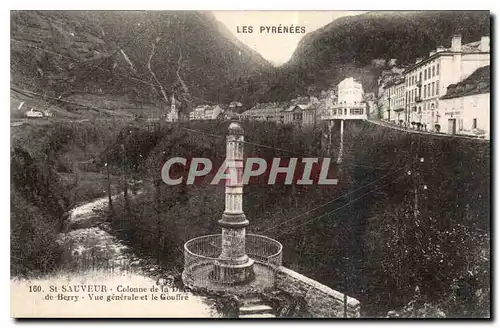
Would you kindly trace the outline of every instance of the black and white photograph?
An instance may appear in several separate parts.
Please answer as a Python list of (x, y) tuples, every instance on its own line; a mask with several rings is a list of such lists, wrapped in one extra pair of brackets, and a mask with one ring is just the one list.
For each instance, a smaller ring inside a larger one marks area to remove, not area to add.
[(492, 16), (489, 10), (349, 11), (67, 10), (10, 10), (10, 317), (15, 318), (102, 318), (302, 319), (393, 320), (408, 319), (491, 319), (492, 257), (491, 148), (493, 117), (490, 113)]

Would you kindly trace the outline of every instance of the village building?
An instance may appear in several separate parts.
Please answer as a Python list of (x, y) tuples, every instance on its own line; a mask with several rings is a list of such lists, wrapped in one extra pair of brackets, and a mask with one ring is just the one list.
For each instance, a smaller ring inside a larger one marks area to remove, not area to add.
[(223, 109), (223, 110), (219, 115), (219, 119), (224, 120), (239, 120), (239, 114), (236, 112), (235, 112), (234, 108), (228, 107), (230, 108)]
[(284, 123), (289, 124), (303, 125), (307, 123), (308, 124), (314, 124), (315, 120), (315, 106), (310, 104), (299, 104), (295, 105), (292, 105), (283, 111), (284, 117)]
[(415, 63), (404, 72), (406, 95), (405, 93), (406, 101), (405, 107), (406, 119), (412, 128), (434, 131), (437, 124), (440, 120), (439, 113), (439, 98), (445, 94), (448, 86), (459, 82), (474, 72), (478, 68), (489, 65), (490, 61), (490, 41), (488, 36), (484, 36), (478, 41), (462, 45), (462, 39), (461, 35), (457, 34), (452, 37), (450, 48), (439, 47), (430, 53), (426, 59), (418, 58)]
[(461, 82), (449, 86), (445, 95), (440, 98), (439, 118), (436, 129), (448, 134), (457, 134), (479, 136), (490, 140), (490, 66), (486, 66), (478, 69), (472, 74)]
[(315, 126), (320, 120), (317, 109), (320, 102), (318, 98), (312, 96), (310, 97), (299, 97), (296, 99), (292, 100), (290, 106), (283, 111), (284, 123), (288, 124), (305, 125), (310, 125)]
[(235, 101), (232, 102), (228, 105), (230, 106), (228, 106), (231, 111), (236, 112), (241, 112), (241, 111), (244, 107), (244, 106), (241, 102)]
[(204, 120), (205, 116), (205, 110), (210, 106), (208, 105), (200, 105), (202, 106), (198, 106), (192, 110), (189, 114), (189, 119), (192, 120)]
[(189, 113), (189, 119), (192, 120), (215, 120), (219, 118), (219, 116), (222, 112), (222, 108), (218, 105), (200, 105), (202, 106), (197, 106), (194, 110)]
[(274, 102), (276, 103), (260, 103), (248, 110), (243, 112), (240, 116), (243, 119), (250, 120), (267, 121), (271, 121), (280, 123), (284, 123), (283, 108), (283, 104)]
[[(33, 108), (29, 109), (31, 110), (25, 112), (25, 116), (29, 118), (40, 118), (45, 116), (49, 116), (48, 114), (44, 114), (44, 112), (40, 110), (37, 110)], [(51, 113), (50, 116), (52, 116)]]
[(213, 120), (217, 119), (222, 112), (222, 108), (218, 105), (212, 105), (214, 106), (209, 106), (205, 111), (205, 120)]

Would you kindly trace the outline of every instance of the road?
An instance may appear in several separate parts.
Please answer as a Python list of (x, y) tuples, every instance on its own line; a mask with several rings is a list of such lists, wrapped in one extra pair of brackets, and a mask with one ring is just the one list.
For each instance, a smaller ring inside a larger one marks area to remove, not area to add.
[(474, 139), (473, 140), (485, 141), (487, 142), (490, 140), (483, 138), (477, 137), (464, 135), (460, 135), (456, 134), (454, 135), (442, 133), (436, 133), (425, 131), (409, 129), (404, 128), (390, 123), (378, 120), (377, 120), (370, 119), (366, 121), (380, 126), (381, 126), (405, 132), (435, 136), (449, 138)]
[(35, 122), (42, 122), (53, 121), (64, 122), (81, 123), (89, 121), (89, 119), (64, 119), (58, 118), (60, 119), (55, 119), (49, 118), (51, 119), (37, 118), (24, 118), (20, 119), (11, 119), (10, 126), (13, 127), (18, 127), (27, 124)]

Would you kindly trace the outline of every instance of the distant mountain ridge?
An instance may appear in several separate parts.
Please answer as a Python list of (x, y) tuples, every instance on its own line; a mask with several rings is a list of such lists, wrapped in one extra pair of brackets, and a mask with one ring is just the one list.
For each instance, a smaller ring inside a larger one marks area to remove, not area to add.
[(295, 98), (298, 95), (318, 95), (320, 91), (334, 86), (346, 77), (353, 76), (360, 79), (366, 92), (376, 92), (377, 77), (385, 67), (373, 65), (372, 61), (380, 59), (388, 62), (392, 59), (397, 59), (397, 65), (406, 65), (414, 62), (417, 57), (425, 57), (439, 45), (450, 46), (452, 34), (461, 33), (463, 43), (480, 40), (481, 36), (490, 35), (490, 11), (419, 11), (399, 12), (377, 11), (358, 15), (341, 17), (327, 25), (304, 36), (291, 58), (288, 62), (270, 73), (264, 78), (255, 77), (240, 83), (244, 93), (248, 91), (247, 102), (281, 101)]
[(462, 34), (465, 43), (478, 40), (482, 36), (490, 33), (489, 11), (427, 11), (393, 12), (379, 11), (353, 16), (342, 17), (323, 27), (308, 34), (302, 39), (287, 65), (306, 65), (313, 62), (331, 60), (342, 62), (356, 63), (362, 65), (369, 64), (372, 59), (379, 58), (397, 58), (399, 63), (407, 63), (412, 61), (417, 57), (426, 55), (440, 45), (448, 45), (451, 41), (451, 36), (456, 33)]

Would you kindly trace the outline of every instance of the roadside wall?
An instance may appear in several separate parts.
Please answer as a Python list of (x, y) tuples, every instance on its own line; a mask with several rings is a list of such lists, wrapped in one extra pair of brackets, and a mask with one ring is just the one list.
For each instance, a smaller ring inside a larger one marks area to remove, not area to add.
[[(277, 288), (291, 294), (295, 297), (303, 297), (307, 304), (307, 310), (313, 317), (324, 318), (344, 318), (344, 294), (334, 290), (320, 283), (285, 267), (280, 266), (277, 271)], [(360, 302), (354, 298), (347, 296), (347, 318), (360, 318)]]

